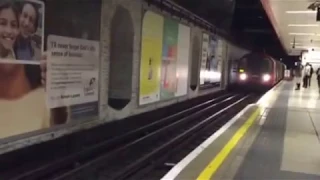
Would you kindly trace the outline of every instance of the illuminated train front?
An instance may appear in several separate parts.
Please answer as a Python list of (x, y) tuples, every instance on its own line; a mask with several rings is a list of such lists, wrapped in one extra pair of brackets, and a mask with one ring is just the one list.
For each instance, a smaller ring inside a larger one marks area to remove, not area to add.
[(275, 60), (271, 57), (265, 54), (261, 53), (249, 53), (244, 56), (238, 60), (237, 84), (240, 88), (261, 89), (266, 89), (270, 88), (280, 81), (283, 77), (284, 71), (284, 64), (280, 63), (280, 62)]

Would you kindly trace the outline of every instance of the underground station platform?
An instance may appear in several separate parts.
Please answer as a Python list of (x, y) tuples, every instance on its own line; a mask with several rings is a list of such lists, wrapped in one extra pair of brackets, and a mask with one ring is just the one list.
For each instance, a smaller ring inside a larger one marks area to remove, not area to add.
[(175, 179), (184, 180), (195, 179), (199, 180), (216, 179), (226, 180), (227, 179), (241, 179), (245, 180), (252, 179), (304, 179), (320, 179), (320, 143), (319, 139), (320, 127), (320, 96), (316, 80), (312, 79), (311, 87), (305, 89), (295, 90), (295, 81), (282, 81), (269, 91), (255, 104), (251, 104), (245, 108), (219, 130), (206, 140), (172, 168), (161, 180), (168, 180)]

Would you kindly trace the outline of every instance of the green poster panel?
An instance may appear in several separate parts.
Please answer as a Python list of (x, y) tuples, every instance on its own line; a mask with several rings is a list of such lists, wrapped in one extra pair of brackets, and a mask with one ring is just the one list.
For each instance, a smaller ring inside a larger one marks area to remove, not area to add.
[(178, 39), (179, 25), (177, 22), (170, 19), (165, 19), (164, 21), (163, 38), (162, 61), (161, 76), (161, 99), (167, 99), (172, 98), (174, 97), (176, 92), (177, 92), (177, 80), (178, 82), (177, 73), (177, 61)]

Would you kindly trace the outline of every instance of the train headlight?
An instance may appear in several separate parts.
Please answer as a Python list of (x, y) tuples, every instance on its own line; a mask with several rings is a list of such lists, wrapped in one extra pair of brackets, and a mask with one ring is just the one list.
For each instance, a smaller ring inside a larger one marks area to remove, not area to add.
[(245, 73), (241, 73), (239, 76), (240, 80), (246, 80), (247, 79), (247, 75)]
[(264, 82), (265, 81), (269, 81), (271, 78), (272, 77), (268, 74), (264, 74), (262, 78)]

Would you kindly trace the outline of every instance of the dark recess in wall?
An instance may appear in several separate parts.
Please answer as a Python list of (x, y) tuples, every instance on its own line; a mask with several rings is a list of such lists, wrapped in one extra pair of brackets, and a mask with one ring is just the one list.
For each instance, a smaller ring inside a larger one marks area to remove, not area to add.
[(235, 0), (209, 0), (211, 1), (205, 0), (173, 0), (173, 1), (187, 9), (206, 20), (210, 22), (220, 29), (222, 29), (226, 31), (229, 31), (231, 27), (233, 15), (234, 10)]
[[(117, 110), (120, 110), (127, 106), (131, 100), (132, 88), (133, 51), (134, 37), (134, 31), (133, 22), (129, 11), (125, 8), (119, 5), (118, 5), (112, 18), (111, 23), (110, 37), (111, 41), (110, 46), (110, 60), (109, 97), (108, 102), (109, 106)], [(120, 72), (123, 75), (119, 75)]]
[(189, 10), (204, 19), (208, 21), (218, 28), (227, 31), (232, 38), (232, 42), (240, 46), (260, 52), (265, 52), (277, 59), (285, 57), (286, 53), (283, 48), (271, 24), (267, 15), (264, 10), (260, 0), (191, 0), (173, 0), (178, 4)]

